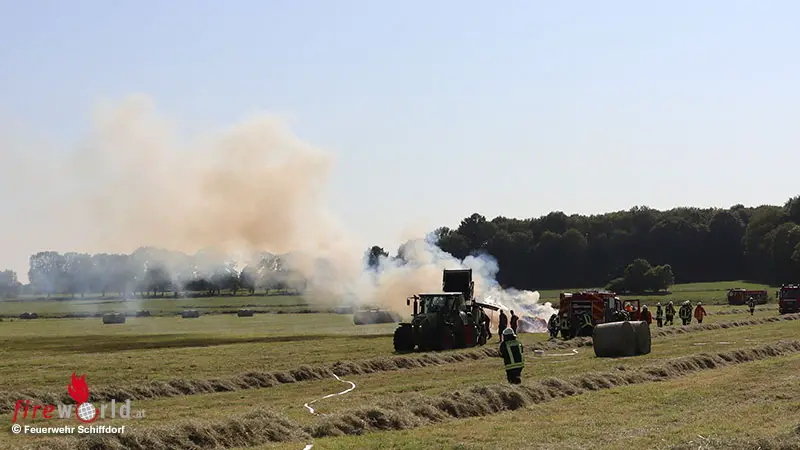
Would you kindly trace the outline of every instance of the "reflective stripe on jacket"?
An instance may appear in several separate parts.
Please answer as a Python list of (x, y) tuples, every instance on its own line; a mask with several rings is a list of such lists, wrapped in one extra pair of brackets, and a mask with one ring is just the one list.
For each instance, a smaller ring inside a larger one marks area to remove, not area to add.
[(506, 341), (501, 344), (501, 354), (503, 355), (505, 366), (505, 370), (515, 369), (524, 367), (523, 346), (516, 338), (512, 340)]

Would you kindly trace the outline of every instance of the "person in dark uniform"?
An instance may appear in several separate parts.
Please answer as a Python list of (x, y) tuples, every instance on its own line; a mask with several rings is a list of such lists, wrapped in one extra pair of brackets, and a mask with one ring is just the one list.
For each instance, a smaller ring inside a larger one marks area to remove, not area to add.
[(504, 312), (503, 310), (500, 310), (498, 326), (498, 334), (500, 334), (500, 336), (501, 342), (504, 338), (502, 333), (507, 327), (508, 329), (508, 318)]
[(749, 298), (747, 303), (752, 317), (753, 314), (754, 316), (755, 305), (755, 301), (753, 297), (749, 297)]
[(518, 334), (518, 323), (519, 317), (515, 314), (513, 310), (511, 310), (510, 327), (514, 332), (516, 334)]
[(512, 328), (507, 328), (502, 332), (503, 340), (500, 345), (500, 352), (504, 360), (504, 367), (506, 371), (508, 382), (514, 384), (521, 384), (521, 374), (524, 367), (523, 346), (518, 340)]
[(663, 326), (663, 310), (662, 306), (660, 302), (657, 303), (656, 318), (658, 328)]

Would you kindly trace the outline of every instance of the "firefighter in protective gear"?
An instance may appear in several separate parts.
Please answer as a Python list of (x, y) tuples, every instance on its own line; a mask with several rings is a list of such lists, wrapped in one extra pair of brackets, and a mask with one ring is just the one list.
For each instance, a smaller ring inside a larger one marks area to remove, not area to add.
[(657, 303), (656, 318), (658, 328), (663, 326), (663, 310), (662, 306), (660, 302)]
[(673, 325), (673, 322), (676, 311), (675, 312), (674, 304), (671, 300), (667, 306), (665, 312), (665, 325)]
[(679, 316), (682, 321), (684, 326), (691, 324), (691, 319), (692, 309), (690, 303), (686, 300), (681, 306), (679, 310)]
[(570, 319), (568, 315), (564, 315), (563, 319), (559, 319), (561, 331), (562, 331), (562, 336), (566, 336), (569, 335), (570, 325), (571, 327), (570, 320)]
[(516, 335), (518, 331), (518, 323), (519, 317), (515, 314), (513, 310), (510, 311), (511, 314), (509, 326), (513, 330)]
[(648, 326), (652, 324), (652, 316), (648, 309), (646, 305), (643, 305), (641, 311), (641, 315), (640, 320), (645, 322), (649, 325)]
[(504, 365), (506, 372), (508, 382), (514, 384), (521, 384), (521, 373), (524, 367), (523, 345), (518, 341), (513, 329), (507, 328), (502, 332), (503, 340), (500, 345), (500, 352), (504, 360)]
[(703, 320), (704, 316), (708, 315), (707, 314), (701, 303), (702, 302), (698, 302), (695, 308), (694, 312), (694, 316), (698, 323), (701, 324)]
[(580, 319), (580, 335), (587, 336), (592, 336), (592, 329), (594, 325), (592, 321), (591, 315), (585, 312)]
[(504, 311), (500, 310), (498, 326), (498, 333), (500, 336), (501, 342), (504, 338), (502, 333), (508, 326), (508, 319)]
[(752, 317), (753, 314), (754, 316), (755, 305), (755, 301), (753, 297), (749, 297), (749, 298), (747, 303)]
[(552, 314), (548, 322), (548, 330), (551, 338), (554, 339), (557, 337), (560, 328), (558, 316), (557, 314)]

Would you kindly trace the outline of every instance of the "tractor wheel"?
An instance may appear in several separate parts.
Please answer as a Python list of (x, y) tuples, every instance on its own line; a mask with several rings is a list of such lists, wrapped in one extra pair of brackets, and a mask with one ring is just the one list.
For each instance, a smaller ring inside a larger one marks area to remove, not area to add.
[(413, 341), (412, 332), (411, 328), (406, 326), (396, 328), (393, 340), (394, 348), (397, 353), (404, 353), (413, 351), (414, 347)]

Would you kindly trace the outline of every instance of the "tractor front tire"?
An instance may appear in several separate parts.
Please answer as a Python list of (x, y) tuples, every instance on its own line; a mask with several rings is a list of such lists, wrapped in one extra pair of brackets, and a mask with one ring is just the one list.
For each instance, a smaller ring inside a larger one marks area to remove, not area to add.
[(414, 347), (411, 327), (405, 326), (401, 326), (396, 329), (393, 337), (394, 348), (397, 353), (405, 353), (413, 351)]

